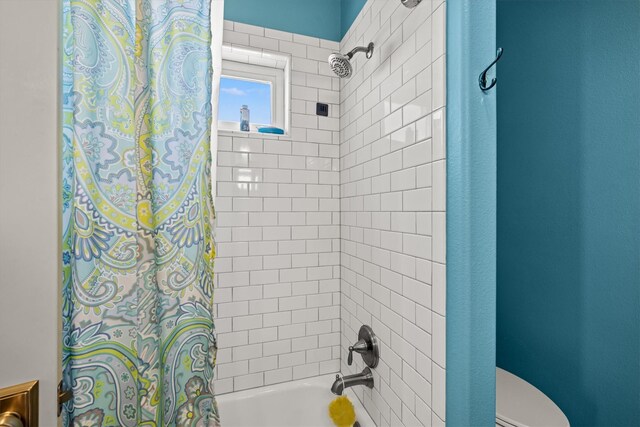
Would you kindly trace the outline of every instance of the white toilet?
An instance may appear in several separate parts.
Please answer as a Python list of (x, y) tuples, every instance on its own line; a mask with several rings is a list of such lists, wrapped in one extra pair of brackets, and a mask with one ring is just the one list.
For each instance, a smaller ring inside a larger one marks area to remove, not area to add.
[(568, 419), (556, 404), (542, 392), (526, 381), (500, 368), (496, 368), (496, 426), (505, 427), (569, 427)]

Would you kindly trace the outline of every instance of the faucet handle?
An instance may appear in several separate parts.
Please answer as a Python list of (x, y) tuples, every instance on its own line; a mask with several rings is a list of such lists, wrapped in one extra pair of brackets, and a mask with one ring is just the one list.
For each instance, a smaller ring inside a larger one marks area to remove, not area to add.
[(377, 366), (379, 359), (379, 346), (378, 341), (372, 329), (367, 325), (362, 325), (358, 333), (358, 341), (352, 346), (348, 347), (349, 352), (347, 361), (348, 365), (352, 365), (353, 361), (353, 352), (361, 354), (364, 362), (369, 368), (374, 368)]
[(370, 350), (369, 349), (367, 342), (364, 340), (359, 340), (357, 343), (352, 346), (349, 346), (348, 350), (349, 350), (348, 360), (347, 361), (350, 366), (353, 362), (353, 353), (354, 351), (361, 354), (365, 353)]

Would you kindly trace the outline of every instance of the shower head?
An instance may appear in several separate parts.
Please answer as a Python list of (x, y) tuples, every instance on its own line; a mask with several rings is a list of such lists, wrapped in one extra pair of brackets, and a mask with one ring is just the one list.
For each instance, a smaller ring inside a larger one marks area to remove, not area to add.
[(371, 58), (373, 53), (374, 45), (373, 43), (369, 43), (367, 47), (358, 46), (345, 55), (338, 53), (331, 54), (328, 59), (329, 64), (333, 72), (340, 78), (347, 78), (351, 76), (353, 72), (353, 68), (350, 61), (356, 52), (366, 52), (367, 59)]
[(413, 8), (417, 6), (423, 0), (401, 0), (402, 4), (406, 7), (409, 8)]
[(342, 78), (346, 78), (350, 77), (353, 71), (349, 58), (345, 55), (338, 53), (334, 53), (329, 56), (328, 62), (332, 70), (338, 77)]

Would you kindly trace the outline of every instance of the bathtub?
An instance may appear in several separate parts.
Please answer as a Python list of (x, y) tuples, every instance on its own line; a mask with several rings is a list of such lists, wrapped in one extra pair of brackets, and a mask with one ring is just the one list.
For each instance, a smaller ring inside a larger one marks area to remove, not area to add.
[[(217, 397), (218, 408), (222, 427), (333, 427), (334, 425), (328, 414), (328, 405), (336, 396), (331, 393), (330, 388), (335, 379), (335, 375), (324, 375), (322, 376), (253, 389), (221, 395)], [(347, 390), (346, 394), (354, 405), (357, 419), (361, 427), (375, 427), (374, 423), (351, 390)]]

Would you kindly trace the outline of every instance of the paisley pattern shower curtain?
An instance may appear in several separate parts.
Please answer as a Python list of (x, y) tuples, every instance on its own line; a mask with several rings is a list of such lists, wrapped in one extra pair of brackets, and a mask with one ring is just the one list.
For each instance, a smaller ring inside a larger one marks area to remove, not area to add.
[(216, 426), (219, 422), (213, 387), (216, 340), (212, 315), (214, 243), (212, 237), (213, 207), (211, 197), (210, 155), (211, 113), (211, 37), (209, 0), (63, 0), (63, 151), (62, 155), (63, 253), (63, 363), (64, 387), (73, 391), (73, 400), (65, 405), (63, 413), (64, 426)]

